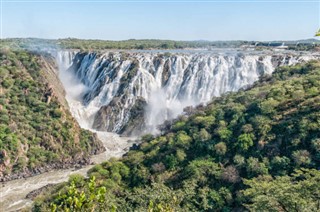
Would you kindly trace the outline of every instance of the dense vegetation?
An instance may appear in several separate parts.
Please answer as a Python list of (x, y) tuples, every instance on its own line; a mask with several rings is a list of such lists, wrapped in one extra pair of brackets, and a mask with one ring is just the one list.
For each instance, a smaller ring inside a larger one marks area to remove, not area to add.
[(40, 56), (23, 51), (14, 51), (4, 50), (0, 52), (0, 162), (0, 179), (11, 179), (6, 177), (15, 174), (23, 173), (29, 176), (32, 171), (40, 172), (40, 168), (50, 169), (50, 165), (64, 164), (81, 163), (83, 159), (88, 157), (88, 155), (102, 150), (100, 142), (89, 131), (81, 129), (61, 101), (58, 99), (53, 80), (49, 82), (47, 77), (48, 75), (48, 70), (44, 70), (43, 64), (45, 63), (44, 59)]
[(61, 184), (51, 189), (50, 195), (44, 194), (40, 195), (34, 205), (34, 211), (44, 211), (50, 208), (54, 211), (64, 210), (87, 211), (208, 211), (225, 211), (249, 209), (255, 211), (320, 211), (320, 168), (320, 65), (317, 61), (301, 65), (280, 68), (271, 76), (266, 76), (249, 89), (227, 94), (213, 100), (209, 105), (185, 109), (185, 113), (172, 123), (168, 122), (160, 127), (161, 135), (155, 137), (151, 135), (143, 135), (141, 144), (132, 148), (121, 160), (113, 160), (97, 165), (88, 172), (89, 180), (77, 175), (71, 177), (68, 183)]
[(101, 49), (174, 49), (197, 48), (220, 47), (236, 47), (249, 42), (241, 41), (230, 41), (222, 42), (224, 41), (219, 42), (219, 41), (214, 42), (206, 41), (184, 41), (162, 40), (151, 39), (149, 40), (135, 40), (135, 39), (119, 41), (97, 40), (91, 40), (69, 39), (62, 39), (58, 40), (58, 44), (65, 48), (78, 49), (96, 49), (94, 50)]
[(42, 50), (46, 47), (51, 48), (58, 46), (62, 48), (69, 49), (93, 50), (114, 49), (172, 49), (195, 48), (218, 47), (239, 47), (240, 45), (250, 43), (246, 41), (182, 41), (164, 40), (150, 39), (138, 40), (134, 39), (118, 41), (106, 40), (86, 40), (82, 39), (70, 38), (54, 40), (40, 39), (30, 38), (28, 39), (7, 39), (3, 40), (3, 45), (12, 48), (21, 48), (37, 50)]
[(313, 50), (320, 47), (320, 42), (314, 39), (297, 41), (281, 41), (267, 42), (245, 41), (179, 41), (169, 40), (147, 39), (138, 40), (134, 39), (118, 41), (106, 40), (89, 40), (70, 38), (54, 40), (30, 38), (24, 39), (12, 38), (14, 39), (6, 39), (2, 40), (2, 45), (11, 48), (19, 48), (42, 51), (46, 48), (58, 48), (56, 47), (67, 49), (79, 49), (84, 51), (91, 50), (100, 51), (98, 50), (115, 49), (141, 49), (139, 50), (148, 49), (185, 49), (192, 48), (190, 49), (199, 48), (237, 48), (246, 45), (256, 45), (258, 51), (267, 48), (272, 48), (281, 45), (284, 43), (292, 50)]

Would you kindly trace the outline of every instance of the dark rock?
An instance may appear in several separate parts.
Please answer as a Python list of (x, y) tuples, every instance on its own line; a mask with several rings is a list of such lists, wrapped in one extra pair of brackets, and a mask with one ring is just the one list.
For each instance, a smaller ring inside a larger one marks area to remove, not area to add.
[(138, 60), (133, 60), (129, 68), (126, 72), (122, 77), (120, 80), (120, 83), (119, 88), (117, 94), (118, 98), (119, 97), (124, 94), (125, 88), (127, 88), (132, 79), (133, 78), (135, 77), (139, 69), (139, 67), (140, 65)]
[[(30, 177), (37, 175), (56, 169), (63, 169), (74, 168), (78, 169), (83, 167), (84, 166), (92, 164), (90, 157), (84, 156), (83, 158), (77, 159), (73, 158), (63, 161), (55, 163), (50, 164), (46, 164), (46, 165), (41, 167), (37, 167), (33, 169), (27, 169), (27, 168), (22, 171), (21, 172), (8, 174), (9, 175), (0, 176), (0, 182), (4, 182), (16, 179), (18, 179)], [(105, 151), (105, 149), (102, 145), (102, 149), (97, 149), (96, 152), (99, 153)]]
[(146, 101), (142, 98), (141, 97), (137, 99), (136, 100), (136, 101), (132, 108), (131, 108), (129, 113), (130, 115), (126, 123), (123, 127), (119, 132), (121, 134), (125, 136), (130, 136), (139, 135), (142, 133), (146, 126), (145, 125), (145, 108), (147, 105)]
[(138, 144), (134, 143), (129, 149), (130, 150), (139, 150), (139, 148), (140, 148)]
[[(134, 135), (140, 134), (145, 128), (144, 110), (147, 104), (145, 100), (141, 97), (136, 99), (132, 107), (130, 107), (126, 110), (124, 115), (125, 117), (121, 117), (120, 113), (124, 106), (127, 98), (124, 94), (121, 98), (115, 98), (107, 105), (100, 108), (96, 115), (94, 119), (93, 128), (103, 131), (116, 132), (121, 134), (125, 136)], [(121, 118), (123, 119), (123, 123), (119, 122)]]
[(164, 63), (164, 68), (162, 74), (162, 86), (165, 86), (167, 83), (171, 75), (170, 68), (171, 64), (170, 60), (166, 60), (165, 65)]
[(46, 192), (51, 188), (56, 185), (54, 184), (48, 184), (40, 188), (33, 191), (32, 191), (26, 195), (26, 198), (29, 199), (33, 200), (42, 193)]

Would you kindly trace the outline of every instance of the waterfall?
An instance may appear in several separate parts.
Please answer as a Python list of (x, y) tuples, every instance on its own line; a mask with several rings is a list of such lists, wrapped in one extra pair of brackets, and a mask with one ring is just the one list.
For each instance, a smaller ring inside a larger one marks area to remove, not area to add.
[(144, 131), (156, 133), (156, 126), (162, 123), (166, 120), (174, 118), (183, 112), (183, 108), (209, 102), (214, 97), (230, 91), (235, 91), (252, 84), (262, 76), (272, 74), (276, 67), (287, 65), (292, 65), (315, 58), (313, 54), (302, 55), (292, 52), (266, 52), (226, 51), (222, 50), (217, 52), (193, 52), (185, 51), (170, 53), (151, 51), (133, 51), (117, 52), (111, 51), (102, 53), (92, 52), (83, 53), (77, 52), (60, 52), (57, 57), (62, 65), (61, 79), (67, 79), (66, 89), (70, 89), (69, 98), (78, 100), (71, 106), (71, 111), (82, 125), (103, 131), (108, 131), (126, 134), (138, 134)]
[(59, 77), (66, 91), (66, 99), (68, 103), (71, 114), (75, 117), (81, 127), (87, 129), (91, 129), (92, 124), (93, 120), (92, 114), (96, 113), (100, 108), (89, 108), (85, 107), (82, 103), (83, 93), (86, 93), (87, 88), (81, 81), (73, 72), (69, 71), (70, 66), (71, 67), (78, 52), (74, 51), (57, 51), (51, 54), (56, 58), (59, 70)]

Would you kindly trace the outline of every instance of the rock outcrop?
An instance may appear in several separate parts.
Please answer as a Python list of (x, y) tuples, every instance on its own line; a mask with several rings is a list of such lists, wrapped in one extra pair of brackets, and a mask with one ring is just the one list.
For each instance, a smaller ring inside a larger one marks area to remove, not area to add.
[[(209, 102), (212, 98), (230, 91), (236, 91), (251, 85), (262, 76), (269, 75), (279, 66), (291, 65), (319, 57), (310, 53), (301, 54), (297, 52), (286, 51), (282, 52), (260, 52), (220, 50), (216, 51), (201, 52), (183, 51), (170, 54), (154, 51), (107, 52), (103, 53), (90, 52), (84, 53), (74, 53), (74, 59), (68, 62), (72, 65), (67, 71), (74, 74), (74, 76), (85, 88), (82, 95), (82, 102), (85, 107), (83, 111), (97, 111), (93, 116), (92, 127), (98, 130), (114, 132), (129, 135), (134, 132), (143, 132), (143, 128), (155, 133), (157, 125), (175, 117), (183, 112), (183, 108)], [(140, 115), (136, 115), (137, 107)]]

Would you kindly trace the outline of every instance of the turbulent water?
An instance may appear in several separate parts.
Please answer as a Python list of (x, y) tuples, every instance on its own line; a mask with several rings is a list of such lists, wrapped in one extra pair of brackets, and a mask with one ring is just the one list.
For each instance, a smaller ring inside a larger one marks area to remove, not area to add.
[(68, 52), (60, 52), (59, 57), (71, 66), (67, 73), (73, 78), (75, 90), (81, 103), (77, 115), (81, 120), (85, 120), (89, 127), (99, 130), (120, 133), (126, 135), (139, 134), (143, 132), (156, 132), (157, 125), (182, 113), (184, 107), (197, 105), (201, 103), (207, 103), (214, 96), (218, 96), (229, 91), (235, 91), (252, 84), (261, 76), (270, 74), (278, 67), (284, 65), (291, 65), (317, 57), (309, 53), (296, 53), (287, 51), (281, 52), (254, 52), (234, 50), (221, 50), (219, 51), (176, 51), (169, 53), (154, 51), (135, 51), (117, 52), (113, 51), (101, 53), (91, 52), (86, 53)]
[[(59, 65), (59, 76), (66, 91), (66, 97), (71, 112), (82, 127), (96, 132), (106, 147), (106, 152), (93, 157), (94, 162), (99, 163), (111, 157), (119, 157), (126, 152), (132, 143), (127, 139), (105, 131), (127, 134), (138, 134), (144, 131), (156, 132), (156, 126), (165, 120), (174, 118), (183, 111), (184, 107), (208, 102), (214, 96), (218, 96), (229, 91), (234, 91), (252, 84), (261, 76), (271, 74), (278, 66), (294, 64), (320, 57), (309, 53), (303, 53), (283, 52), (279, 53), (269, 52), (253, 52), (229, 50), (221, 51), (174, 51), (167, 53), (156, 51), (135, 51), (117, 52), (113, 51), (101, 53), (83, 53), (72, 51), (61, 51), (53, 53)], [(85, 174), (91, 165), (78, 170), (69, 169), (65, 170), (56, 170), (33, 177), (25, 179), (16, 180), (0, 184), (0, 209), (7, 211), (13, 211), (31, 204), (31, 200), (24, 198), (28, 193), (49, 184), (62, 182), (67, 180), (70, 174), (77, 173)]]
[[(93, 167), (93, 165), (89, 165), (79, 169), (73, 169), (55, 170), (28, 178), (15, 180), (4, 183), (0, 183), (0, 211), (15, 211), (19, 209), (24, 208), (31, 205), (32, 201), (25, 196), (32, 191), (33, 191), (49, 184), (55, 184), (67, 181), (71, 174), (80, 174), (85, 175), (89, 169)], [(92, 157), (92, 162), (97, 164), (107, 160), (112, 157), (121, 157), (128, 149), (132, 145), (127, 138), (120, 137), (114, 134), (113, 133), (102, 133), (98, 133), (98, 136), (103, 143), (107, 150), (106, 152), (96, 155)]]
[[(60, 79), (66, 91), (66, 97), (71, 113), (77, 120), (82, 127), (90, 130), (96, 133), (106, 149), (106, 151), (98, 155), (92, 156), (91, 161), (96, 164), (100, 163), (107, 160), (112, 157), (121, 157), (126, 152), (133, 143), (126, 137), (120, 137), (117, 134), (97, 131), (90, 128), (85, 116), (81, 114), (84, 106), (81, 104), (80, 98), (83, 86), (80, 84), (66, 71), (70, 64), (67, 62), (71, 60), (65, 60), (68, 54), (71, 58), (73, 53), (66, 53), (64, 57), (59, 57), (64, 54), (58, 53), (60, 54), (55, 54), (59, 68)], [(32, 177), (10, 181), (4, 183), (0, 183), (0, 211), (15, 211), (32, 205), (32, 201), (26, 198), (27, 194), (33, 191), (49, 184), (55, 184), (67, 181), (71, 174), (79, 174), (86, 175), (87, 171), (94, 165), (89, 165), (79, 169), (71, 169), (55, 170)]]

